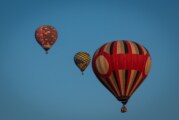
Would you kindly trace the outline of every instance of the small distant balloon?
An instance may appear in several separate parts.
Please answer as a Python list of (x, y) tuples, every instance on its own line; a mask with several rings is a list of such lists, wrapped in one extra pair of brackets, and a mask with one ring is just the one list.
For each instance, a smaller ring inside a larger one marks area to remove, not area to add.
[(90, 62), (90, 55), (86, 52), (79, 52), (77, 53), (76, 53), (74, 57), (74, 61), (76, 65), (80, 70), (82, 73), (82, 75), (84, 71), (88, 66)]
[(39, 29), (38, 27), (35, 33), (35, 36), (36, 40), (40, 45), (46, 52), (47, 54), (48, 52), (48, 51), (56, 41), (58, 37), (58, 33), (56, 29), (54, 27), (47, 25), (42, 25), (44, 26), (40, 26)]

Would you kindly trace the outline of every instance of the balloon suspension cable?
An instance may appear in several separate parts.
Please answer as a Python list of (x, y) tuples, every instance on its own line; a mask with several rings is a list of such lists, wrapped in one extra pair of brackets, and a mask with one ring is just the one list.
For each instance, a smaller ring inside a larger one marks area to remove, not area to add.
[(84, 72), (82, 70), (82, 75), (84, 75)]
[(122, 114), (123, 113), (127, 112), (127, 109), (124, 104), (121, 109)]
[(48, 51), (45, 51), (46, 54), (48, 54)]

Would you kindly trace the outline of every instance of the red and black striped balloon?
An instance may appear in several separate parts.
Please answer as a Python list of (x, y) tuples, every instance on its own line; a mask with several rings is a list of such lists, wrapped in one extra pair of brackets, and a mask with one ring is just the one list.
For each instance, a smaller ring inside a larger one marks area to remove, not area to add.
[(122, 106), (121, 112), (126, 112), (127, 110), (124, 105), (128, 102), (129, 99), (135, 91), (141, 84), (144, 81), (148, 74), (150, 69), (151, 63), (151, 58), (149, 53), (146, 48), (141, 45), (137, 43), (132, 41), (123, 40), (121, 41), (115, 41), (107, 43), (102, 46), (95, 52), (93, 57), (92, 64), (93, 70), (96, 76), (103, 85), (121, 102), (123, 103), (123, 108)]

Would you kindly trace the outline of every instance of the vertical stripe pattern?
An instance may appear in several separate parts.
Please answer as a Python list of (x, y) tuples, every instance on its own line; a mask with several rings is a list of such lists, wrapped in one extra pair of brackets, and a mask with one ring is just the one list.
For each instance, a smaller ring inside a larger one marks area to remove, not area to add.
[(150, 70), (151, 64), (151, 58), (149, 53), (146, 48), (145, 48), (141, 45), (135, 42), (131, 41), (121, 40), (123, 41), (115, 41), (108, 43), (105, 44), (97, 50), (94, 54), (92, 62), (93, 71), (99, 80), (116, 98), (124, 104), (126, 104), (128, 100), (132, 95), (135, 91), (145, 79), (147, 76)]

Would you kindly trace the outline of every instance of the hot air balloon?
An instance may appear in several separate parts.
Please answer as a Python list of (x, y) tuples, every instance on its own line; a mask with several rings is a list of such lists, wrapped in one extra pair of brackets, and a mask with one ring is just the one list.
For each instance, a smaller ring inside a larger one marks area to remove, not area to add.
[(77, 53), (76, 53), (74, 57), (74, 61), (76, 65), (80, 70), (82, 73), (82, 75), (85, 69), (86, 69), (90, 62), (90, 55), (86, 52), (79, 52)]
[(96, 51), (93, 56), (92, 63), (92, 65), (93, 71), (98, 79), (117, 99), (119, 101), (123, 104), (123, 108), (122, 106), (121, 111), (123, 113), (127, 111), (127, 108), (125, 106), (130, 98), (139, 86), (140, 86), (147, 76), (150, 70), (151, 64), (151, 58), (149, 53), (146, 48), (136, 42), (124, 40), (120, 41), (119, 39), (119, 41), (115, 41), (107, 43), (102, 46), (98, 49)]
[(46, 52), (47, 54), (48, 52), (48, 51), (56, 41), (58, 36), (57, 30), (53, 27), (48, 25), (43, 25), (45, 26), (41, 26), (36, 30), (35, 35), (35, 37), (37, 41)]

